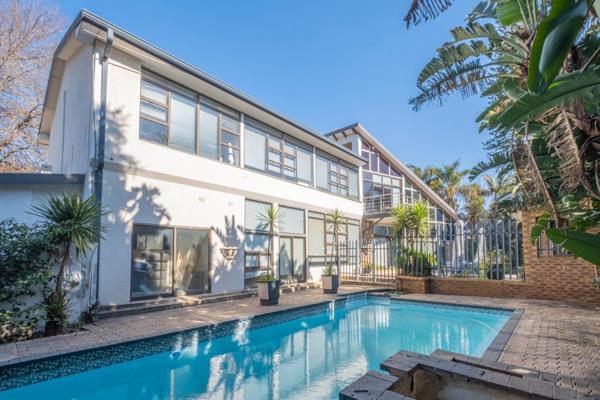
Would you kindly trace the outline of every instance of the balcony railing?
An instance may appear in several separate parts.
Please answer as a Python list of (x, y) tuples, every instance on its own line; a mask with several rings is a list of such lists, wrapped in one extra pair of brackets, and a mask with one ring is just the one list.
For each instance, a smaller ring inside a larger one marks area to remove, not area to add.
[(394, 208), (402, 204), (403, 200), (401, 193), (389, 193), (387, 194), (378, 195), (372, 196), (368, 196), (364, 197), (364, 214), (368, 216), (369, 215), (374, 215), (385, 214), (389, 213)]

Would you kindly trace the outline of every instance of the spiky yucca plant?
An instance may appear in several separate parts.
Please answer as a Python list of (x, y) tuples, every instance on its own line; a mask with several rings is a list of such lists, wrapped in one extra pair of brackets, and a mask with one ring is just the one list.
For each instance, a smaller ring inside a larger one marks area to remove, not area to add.
[(264, 228), (268, 233), (269, 268), (267, 272), (267, 280), (271, 280), (271, 272), (275, 270), (274, 260), (273, 256), (274, 252), (273, 245), (273, 239), (276, 233), (279, 229), (284, 215), (283, 211), (279, 209), (272, 205), (268, 206), (270, 207), (265, 207), (264, 211), (258, 214), (258, 219), (262, 224)]
[(65, 284), (66, 272), (71, 260), (71, 250), (74, 249), (77, 257), (83, 254), (102, 238), (105, 231), (105, 226), (101, 224), (101, 215), (105, 212), (103, 208), (93, 196), (84, 200), (77, 193), (67, 193), (60, 196), (50, 196), (45, 203), (32, 207), (32, 214), (42, 218), (49, 235), (57, 243), (58, 251), (57, 258), (60, 262), (54, 290), (44, 295), (43, 304), (47, 312), (45, 335), (51, 335), (62, 332), (68, 308), (68, 289)]

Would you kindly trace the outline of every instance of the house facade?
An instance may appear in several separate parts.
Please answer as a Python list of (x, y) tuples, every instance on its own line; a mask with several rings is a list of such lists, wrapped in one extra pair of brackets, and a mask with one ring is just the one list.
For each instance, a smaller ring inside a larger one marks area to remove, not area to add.
[[(284, 283), (317, 281), (333, 243), (327, 215), (337, 208), (344, 214), (341, 241), (357, 241), (371, 236), (376, 224), (365, 220), (365, 202), (374, 190), (370, 156), (364, 157), (366, 139), (357, 134), (342, 140), (337, 134), (323, 136), (297, 123), (244, 94), (89, 12), (82, 11), (62, 40), (53, 59), (40, 130), (40, 140), (48, 144), (52, 173), (82, 177), (81, 192), (84, 196), (96, 196), (109, 211), (102, 217), (108, 231), (93, 255), (94, 298), (100, 305), (123, 304), (156, 297), (237, 292), (254, 287), (259, 276), (267, 272), (269, 261), (268, 236), (261, 216), (270, 205), (281, 210), (282, 217), (273, 245), (273, 261), (277, 275)], [(405, 194), (414, 178), (393, 163), (387, 178), (382, 176), (383, 194), (388, 194), (387, 185)]]
[(379, 238), (388, 239), (392, 237), (392, 225), (394, 220), (392, 212), (395, 207), (420, 202), (427, 203), (429, 210), (429, 224), (432, 230), (441, 230), (444, 225), (456, 222), (458, 218), (456, 211), (450, 206), (434, 191), (427, 185), (409, 168), (391, 153), (363, 126), (358, 122), (326, 134), (330, 139), (347, 148), (356, 154), (362, 156), (365, 162), (361, 169), (363, 212), (363, 239)]

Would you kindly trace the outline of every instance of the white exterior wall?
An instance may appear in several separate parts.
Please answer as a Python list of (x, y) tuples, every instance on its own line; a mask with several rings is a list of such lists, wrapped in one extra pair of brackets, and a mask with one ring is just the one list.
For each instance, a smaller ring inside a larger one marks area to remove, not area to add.
[(0, 185), (0, 221), (13, 218), (19, 223), (32, 224), (41, 221), (35, 216), (30, 214), (31, 208), (33, 206), (39, 205), (45, 201), (50, 195), (58, 195), (69, 192), (81, 192), (80, 185)]
[(68, 174), (79, 173), (86, 173), (89, 167), (90, 155), (90, 148), (93, 144), (91, 123), (92, 115), (92, 46), (82, 46), (66, 64), (58, 101), (52, 125), (49, 141), (48, 161), (52, 168), (52, 172)]
[[(100, 284), (99, 300), (101, 304), (122, 304), (130, 301), (131, 234), (134, 222), (179, 227), (211, 228), (211, 294), (244, 290), (244, 211), (246, 198), (319, 212), (329, 212), (338, 207), (347, 217), (360, 219), (362, 215), (362, 203), (245, 169), (152, 143), (139, 140), (139, 99), (142, 64), (133, 58), (114, 49), (110, 54), (107, 97), (107, 131), (102, 201), (112, 212), (104, 218), (108, 228), (105, 240), (101, 243), (99, 280)], [(238, 246), (238, 254), (231, 264), (226, 263), (219, 252), (224, 240), (216, 232), (230, 232), (225, 238), (225, 246)], [(311, 268), (307, 273), (308, 280), (320, 278), (320, 269)], [(96, 67), (95, 102), (98, 105), (100, 73)]]

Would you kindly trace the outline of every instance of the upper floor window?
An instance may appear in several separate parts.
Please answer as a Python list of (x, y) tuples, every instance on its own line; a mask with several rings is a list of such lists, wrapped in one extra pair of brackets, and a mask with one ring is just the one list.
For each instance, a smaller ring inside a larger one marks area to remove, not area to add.
[(216, 159), (234, 165), (239, 165), (240, 145), (240, 126), (239, 115), (222, 107), (199, 100), (198, 95), (158, 79), (150, 78), (146, 76), (142, 79), (140, 99), (140, 138), (146, 140)]
[(337, 161), (332, 160), (318, 154), (316, 161), (316, 183), (318, 188), (347, 197), (358, 198), (358, 172), (352, 168), (348, 167)]
[(245, 162), (245, 166), (254, 169), (285, 179), (310, 185), (312, 182), (312, 151), (288, 137), (258, 126), (258, 124), (247, 123), (245, 130), (245, 150), (244, 154)]

